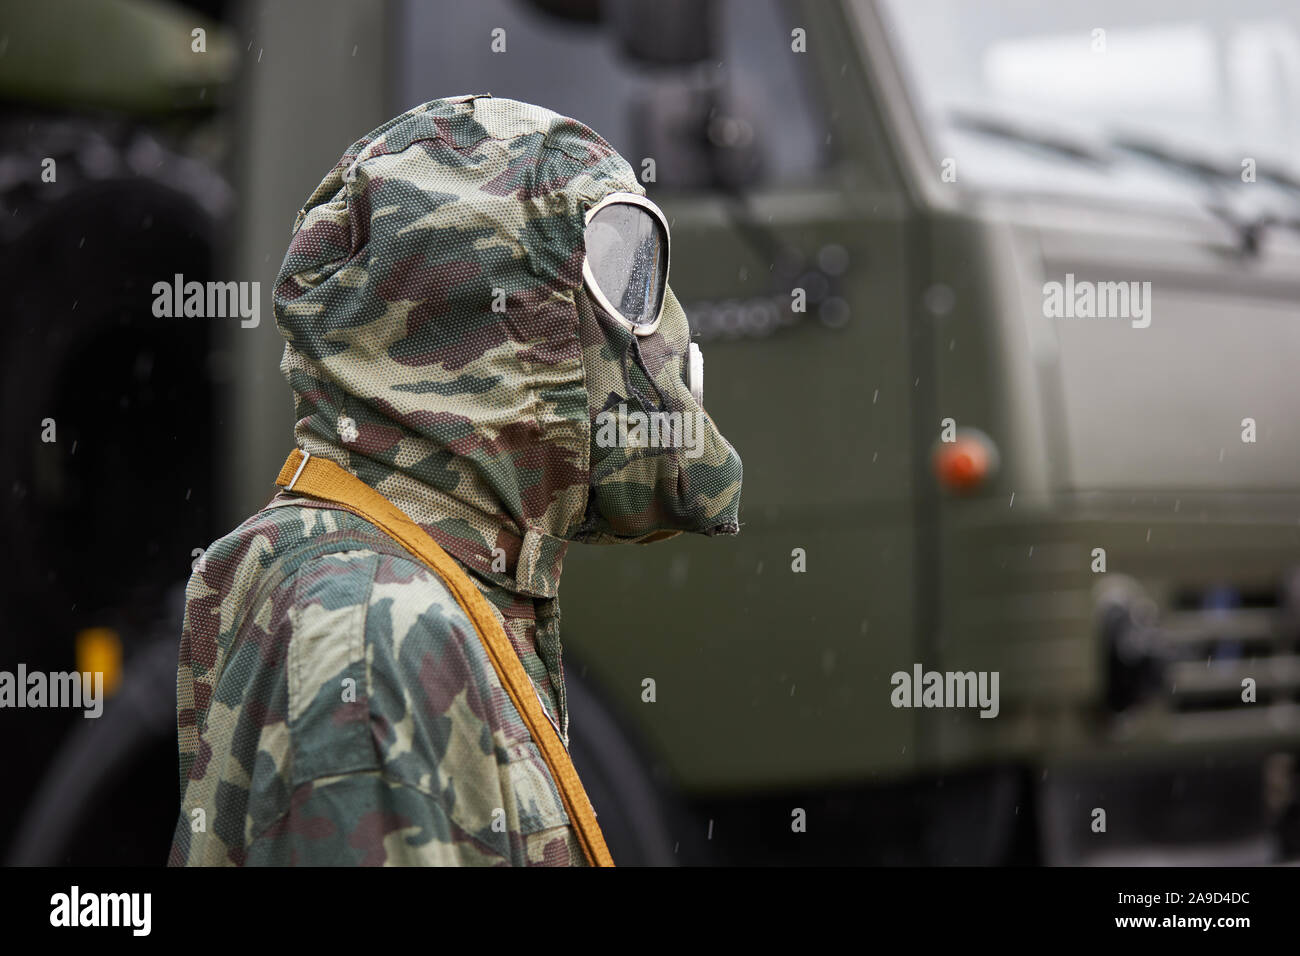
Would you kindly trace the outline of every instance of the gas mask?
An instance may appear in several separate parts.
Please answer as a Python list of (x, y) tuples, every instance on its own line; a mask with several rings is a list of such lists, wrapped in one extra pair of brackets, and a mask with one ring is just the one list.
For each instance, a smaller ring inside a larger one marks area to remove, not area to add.
[(592, 424), (591, 493), (586, 520), (576, 538), (591, 541), (655, 541), (686, 531), (710, 534), (736, 534), (742, 469), (740, 459), (703, 409), (703, 353), (689, 338), (688, 320), (668, 285), (671, 243), (667, 219), (653, 202), (635, 193), (612, 191), (586, 210), (583, 284), (575, 292)]
[[(669, 282), (669, 228), (661, 211), (646, 198), (628, 162), (588, 126), (533, 105), (485, 96), (466, 96), (424, 103), (353, 143), (303, 206), (275, 288), (276, 321), (287, 342), (282, 367), (295, 393), (298, 447), (338, 462), (425, 526), (439, 529), (441, 545), (469, 566), (507, 578), (536, 596), (554, 594), (567, 541), (645, 542), (681, 533), (737, 533), (741, 461), (702, 408), (703, 364)], [(490, 570), (500, 550), (507, 555), (507, 571)]]

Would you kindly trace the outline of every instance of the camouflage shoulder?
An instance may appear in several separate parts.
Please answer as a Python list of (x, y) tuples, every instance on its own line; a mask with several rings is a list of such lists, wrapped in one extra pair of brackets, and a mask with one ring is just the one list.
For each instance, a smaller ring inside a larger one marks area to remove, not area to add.
[[(365, 546), (364, 521), (340, 514), (336, 534), (323, 535), (335, 549), (317, 555), (310, 540), (249, 610), (212, 697), (212, 718), (202, 722), (203, 757), (188, 781), (171, 862), (206, 863), (302, 862), (313, 863), (570, 863), (580, 855), (558, 792), (535, 745), (498, 680), (470, 622), (439, 577), (381, 535)], [(194, 835), (189, 826), (195, 810), (206, 808), (213, 833)]]
[(381, 558), (370, 603), (366, 637), (371, 719), (385, 778), (429, 795), (447, 814), (446, 829), (416, 834), (409, 838), (419, 847), (426, 838), (453, 842), (472, 858), (487, 849), (514, 864), (582, 862), (557, 786), (520, 715), (506, 693), (468, 617), (439, 577), (411, 556), (386, 555)]

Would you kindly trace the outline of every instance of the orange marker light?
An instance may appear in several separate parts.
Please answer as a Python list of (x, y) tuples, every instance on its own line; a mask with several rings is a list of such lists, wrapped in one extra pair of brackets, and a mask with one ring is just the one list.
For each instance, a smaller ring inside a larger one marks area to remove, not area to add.
[(76, 665), (79, 672), (102, 672), (104, 692), (106, 696), (111, 696), (119, 686), (122, 674), (122, 644), (117, 632), (109, 628), (98, 627), (80, 630), (76, 636)]
[(996, 448), (988, 437), (976, 429), (961, 429), (952, 442), (938, 442), (933, 454), (933, 462), (936, 474), (941, 485), (951, 491), (959, 493), (971, 492), (981, 486), (997, 470), (998, 458)]

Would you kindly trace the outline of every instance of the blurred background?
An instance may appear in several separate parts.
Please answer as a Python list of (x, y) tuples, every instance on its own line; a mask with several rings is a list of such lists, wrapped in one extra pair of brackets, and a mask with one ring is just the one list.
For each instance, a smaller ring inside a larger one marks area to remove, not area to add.
[[(184, 585), (198, 551), (262, 505), (292, 439), (293, 416), (269, 296), (297, 209), (348, 144), (397, 113), (431, 98), (485, 92), (537, 103), (592, 125), (628, 158), (673, 224), (672, 282), (708, 358), (708, 406), (746, 462), (740, 538), (569, 553), (562, 596), (575, 757), (619, 863), (1274, 864), (1300, 859), (1300, 389), (1300, 10), (1286, 0), (1091, 0), (1085, 2), (638, 0), (241, 0), (8, 0), (0, 4), (0, 265), (8, 346), (0, 352), (1, 670), (104, 670), (112, 693), (98, 721), (71, 709), (0, 712), (0, 858), (11, 863), (162, 864), (177, 815), (175, 673)], [(999, 673), (999, 712), (893, 707), (891, 675), (914, 669)], [(154, 317), (154, 282), (260, 282), (260, 321)], [(1150, 283), (1150, 321), (1048, 318), (1044, 285), (1069, 281)]]

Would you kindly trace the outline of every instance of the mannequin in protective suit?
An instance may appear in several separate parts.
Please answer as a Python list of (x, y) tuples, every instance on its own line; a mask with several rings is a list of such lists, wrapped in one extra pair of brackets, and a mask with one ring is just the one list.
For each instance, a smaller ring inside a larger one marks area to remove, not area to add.
[[(287, 341), (281, 365), (295, 396), (297, 448), (336, 463), (393, 503), (459, 562), (495, 611), (551, 724), (567, 748), (568, 727), (556, 592), (568, 542), (649, 542), (684, 532), (736, 534), (742, 463), (699, 404), (703, 367), (668, 281), (668, 227), (621, 156), (583, 124), (537, 107), (483, 95), (427, 102), (380, 127), (347, 150), (302, 208), (273, 293), (277, 324)], [(282, 490), (264, 509), (205, 551), (188, 586), (178, 681), (182, 805), (170, 858), (171, 864), (582, 864), (584, 860), (554, 779), (461, 608), (438, 576), (371, 523), (333, 503)], [(661, 416), (663, 427), (646, 434), (636, 415)]]

